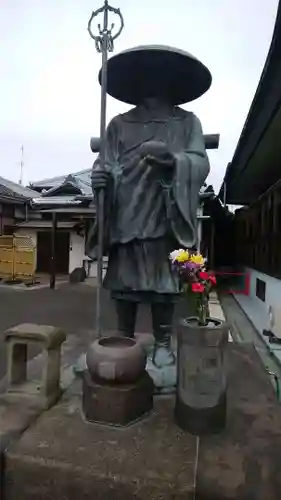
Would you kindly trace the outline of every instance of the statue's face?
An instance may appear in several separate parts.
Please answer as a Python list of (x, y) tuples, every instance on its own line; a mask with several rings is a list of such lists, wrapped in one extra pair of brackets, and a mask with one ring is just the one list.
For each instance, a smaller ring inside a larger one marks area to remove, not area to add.
[(156, 108), (154, 107), (159, 107), (159, 105), (163, 104), (163, 99), (162, 99), (159, 97), (147, 97), (142, 100), (142, 103), (146, 108), (151, 109)]
[(153, 82), (153, 84), (149, 84), (149, 82), (145, 83), (142, 82), (142, 86), (139, 89), (139, 95), (143, 97), (140, 100), (141, 104), (143, 104), (147, 107), (155, 107), (156, 103), (159, 107), (159, 104), (169, 104), (169, 92), (166, 92), (166, 89), (163, 89), (163, 85), (159, 82)]

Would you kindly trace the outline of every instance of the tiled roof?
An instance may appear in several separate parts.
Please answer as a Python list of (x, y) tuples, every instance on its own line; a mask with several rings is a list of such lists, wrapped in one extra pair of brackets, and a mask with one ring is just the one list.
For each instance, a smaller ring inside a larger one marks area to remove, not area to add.
[(0, 196), (11, 197), (13, 197), (14, 193), (10, 190), (4, 186), (0, 185)]
[(67, 179), (70, 175), (74, 181), (76, 186), (81, 190), (82, 195), (92, 195), (91, 181), (90, 179), (91, 169), (86, 169), (73, 174), (60, 176), (55, 177), (32, 183), (32, 188), (37, 189), (50, 189), (57, 188), (63, 185)]
[(36, 194), (38, 197), (38, 193), (29, 188), (13, 182), (0, 176), (0, 196), (10, 197), (11, 198), (24, 200), (25, 199), (27, 200), (33, 198)]

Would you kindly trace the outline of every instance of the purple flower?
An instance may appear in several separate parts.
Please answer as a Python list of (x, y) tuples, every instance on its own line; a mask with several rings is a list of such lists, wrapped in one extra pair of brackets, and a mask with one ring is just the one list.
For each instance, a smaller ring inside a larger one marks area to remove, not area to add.
[(198, 264), (191, 262), (187, 262), (184, 264), (184, 268), (189, 271), (191, 272), (195, 272), (201, 267), (199, 266), (198, 265)]

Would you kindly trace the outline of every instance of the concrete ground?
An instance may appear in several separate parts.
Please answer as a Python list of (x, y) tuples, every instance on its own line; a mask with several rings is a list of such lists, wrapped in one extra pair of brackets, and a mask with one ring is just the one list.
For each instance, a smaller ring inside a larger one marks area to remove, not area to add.
[[(42, 414), (20, 437), (5, 447), (5, 467), (2, 471), (3, 492), (5, 500), (60, 500), (89, 500), (93, 498), (97, 500), (222, 500), (226, 499), (253, 500), (276, 500), (280, 499), (281, 477), (279, 472), (281, 456), (281, 413), (268, 379), (252, 345), (230, 343), (228, 355), (228, 412), (226, 429), (219, 434), (199, 437), (188, 434), (177, 427), (174, 421), (174, 397), (159, 397), (154, 399), (154, 410), (147, 418), (124, 429), (86, 423), (81, 412), (81, 386), (78, 379), (74, 382), (58, 404), (49, 411)], [(9, 414), (15, 427), (15, 410)]]
[[(233, 313), (233, 304), (228, 304), (225, 310), (235, 341), (230, 345), (228, 407), (227, 429), (221, 435), (199, 438), (181, 432), (173, 422), (173, 397), (156, 399), (154, 411), (150, 418), (123, 432), (86, 424), (80, 414), (81, 390), (79, 379), (75, 381), (59, 404), (38, 419), (9, 450), (6, 455), (6, 469), (2, 471), (2, 480), (5, 484), (7, 500), (21, 497), (30, 500), (57, 498), (91, 498), (117, 500), (121, 496), (131, 499), (151, 498), (169, 500), (195, 499), (217, 500), (229, 498), (278, 500), (281, 484), (278, 470), (281, 446), (280, 407), (256, 353), (248, 325), (238, 323), (238, 315)], [(5, 373), (5, 347), (3, 343), (3, 333), (7, 328), (23, 322), (33, 322), (63, 327), (68, 335), (69, 346), (65, 347), (65, 355), (72, 344), (72, 339), (76, 340), (75, 355), (84, 350), (84, 339), (94, 334), (95, 314), (95, 282), (91, 280), (85, 284), (73, 285), (65, 284), (52, 291), (47, 288), (26, 291), (0, 290), (0, 379)], [(9, 438), (22, 432), (24, 419), (24, 431), (38, 417), (3, 405), (7, 426), (6, 433)], [(103, 292), (102, 315), (104, 329), (113, 330), (116, 324), (114, 309), (106, 292)], [(137, 331), (151, 332), (150, 316), (147, 307), (142, 307), (138, 318)], [(243, 343), (236, 336), (235, 325), (248, 334)], [(178, 315), (191, 315), (184, 301), (179, 306)], [(21, 422), (14, 421), (21, 415)], [(213, 307), (218, 307), (213, 298)], [(215, 309), (212, 314), (217, 317)]]
[[(60, 286), (54, 291), (47, 288), (20, 291), (11, 289), (0, 289), (0, 379), (6, 374), (6, 354), (5, 343), (3, 342), (5, 330), (20, 323), (32, 323), (43, 324), (62, 327), (67, 334), (75, 334), (79, 336), (85, 330), (93, 330), (95, 326), (95, 301), (96, 291), (94, 287), (86, 284), (79, 284), (75, 285), (65, 284)], [(105, 329), (114, 329), (116, 318), (107, 293), (103, 294), (102, 308), (103, 324)], [(142, 314), (138, 326), (146, 332), (149, 327), (148, 322), (149, 318), (144, 318)], [(38, 353), (34, 350), (31, 354), (31, 356)]]
[[(5, 330), (21, 323), (33, 323), (57, 326), (62, 327), (67, 334), (82, 335), (86, 333), (90, 330), (94, 333), (95, 323), (95, 314), (96, 280), (91, 279), (84, 283), (74, 285), (66, 283), (59, 285), (56, 290), (51, 290), (47, 288), (16, 290), (8, 287), (0, 288), (0, 381), (6, 373), (6, 353), (5, 344), (3, 340)], [(107, 292), (103, 290), (102, 299), (102, 323), (104, 330), (114, 330), (116, 327), (116, 317), (114, 307)], [(137, 321), (137, 326), (136, 330), (140, 332), (151, 332), (151, 322), (149, 309), (145, 306), (140, 306)], [(39, 351), (32, 350), (29, 356), (33, 357)], [(184, 314), (188, 315), (187, 310)], [(185, 307), (184, 303), (181, 307)]]

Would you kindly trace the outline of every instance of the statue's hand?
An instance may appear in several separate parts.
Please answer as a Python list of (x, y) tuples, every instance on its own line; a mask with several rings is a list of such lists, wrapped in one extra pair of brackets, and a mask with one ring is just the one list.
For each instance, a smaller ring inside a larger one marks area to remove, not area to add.
[(148, 155), (156, 157), (160, 157), (170, 153), (165, 143), (161, 141), (148, 141), (143, 143), (140, 147), (140, 153), (142, 157), (146, 157)]
[(97, 170), (93, 170), (91, 174), (91, 179), (92, 187), (93, 191), (100, 189), (105, 189), (107, 185), (108, 179), (110, 174), (107, 171), (99, 169), (95, 169)]
[(146, 159), (147, 163), (156, 169), (159, 169), (160, 171), (167, 170), (173, 170), (175, 167), (175, 160), (172, 154), (168, 153), (165, 154), (157, 157), (151, 155), (147, 155), (145, 159)]

